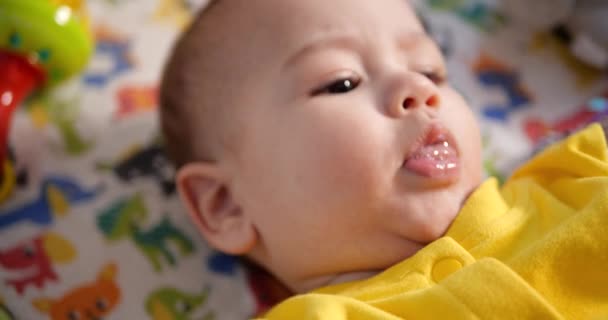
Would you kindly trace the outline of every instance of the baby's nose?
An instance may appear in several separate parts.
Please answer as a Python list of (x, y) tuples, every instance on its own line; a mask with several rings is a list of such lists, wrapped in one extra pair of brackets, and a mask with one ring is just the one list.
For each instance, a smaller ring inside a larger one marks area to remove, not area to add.
[(439, 98), (437, 94), (433, 94), (428, 97), (420, 97), (412, 96), (408, 97), (403, 101), (402, 105), (403, 109), (408, 109), (417, 107), (421, 106), (432, 107), (438, 107), (439, 103)]
[(406, 116), (415, 110), (427, 112), (430, 116), (435, 116), (441, 104), (441, 102), (438, 85), (422, 74), (414, 72), (407, 72), (393, 78), (390, 97), (388, 103), (388, 113), (390, 117), (399, 118)]
[(415, 75), (410, 83), (411, 83), (411, 88), (402, 100), (401, 107), (405, 110), (420, 107), (425, 107), (436, 108), (440, 105), (440, 100), (437, 86), (427, 78), (421, 75)]

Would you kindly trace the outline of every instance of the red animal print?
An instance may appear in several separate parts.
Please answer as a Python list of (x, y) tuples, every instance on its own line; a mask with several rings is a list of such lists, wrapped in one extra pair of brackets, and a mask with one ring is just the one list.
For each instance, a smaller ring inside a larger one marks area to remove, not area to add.
[(158, 101), (157, 97), (159, 88), (151, 86), (127, 86), (120, 89), (117, 94), (118, 108), (114, 116), (116, 119), (120, 119), (131, 116), (136, 115), (140, 113), (154, 111), (158, 105)]
[(75, 256), (75, 251), (73, 247), (69, 242), (59, 235), (52, 233), (47, 234), (36, 237), (5, 251), (0, 251), (0, 266), (10, 271), (20, 271), (21, 277), (4, 280), (8, 285), (14, 287), (18, 294), (22, 295), (27, 287), (31, 285), (41, 289), (47, 281), (58, 281), (57, 275), (53, 268), (53, 263), (63, 263), (71, 261)]

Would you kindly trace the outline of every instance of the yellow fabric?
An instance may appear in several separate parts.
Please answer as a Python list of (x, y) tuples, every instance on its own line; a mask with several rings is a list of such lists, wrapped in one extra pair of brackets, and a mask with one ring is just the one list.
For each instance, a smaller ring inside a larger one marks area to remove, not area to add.
[(265, 315), (266, 319), (494, 319), (608, 319), (608, 160), (606, 140), (600, 125), (594, 125), (549, 148), (516, 171), (500, 191), (496, 179), (490, 179), (480, 186), (467, 201), (445, 236), (432, 243), (413, 256), (370, 279), (320, 289), (311, 293), (293, 297), (280, 304)]

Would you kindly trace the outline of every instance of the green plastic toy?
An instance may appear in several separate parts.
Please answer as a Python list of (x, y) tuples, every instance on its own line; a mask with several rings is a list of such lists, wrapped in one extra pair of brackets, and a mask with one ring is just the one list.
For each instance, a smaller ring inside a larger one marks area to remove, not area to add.
[(14, 183), (7, 157), (8, 137), (12, 115), (23, 100), (33, 91), (50, 87), (76, 74), (85, 67), (93, 51), (93, 40), (90, 34), (82, 0), (0, 0), (0, 203), (9, 196)]

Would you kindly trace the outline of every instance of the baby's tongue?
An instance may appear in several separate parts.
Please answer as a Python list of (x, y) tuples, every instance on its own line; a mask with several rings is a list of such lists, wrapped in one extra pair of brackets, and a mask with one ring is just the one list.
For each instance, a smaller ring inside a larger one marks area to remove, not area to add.
[(410, 157), (405, 164), (405, 168), (419, 175), (431, 178), (438, 178), (448, 176), (456, 173), (459, 165), (459, 158), (456, 152), (447, 142), (443, 142), (443, 143), (428, 145), (422, 147), (414, 152)]

